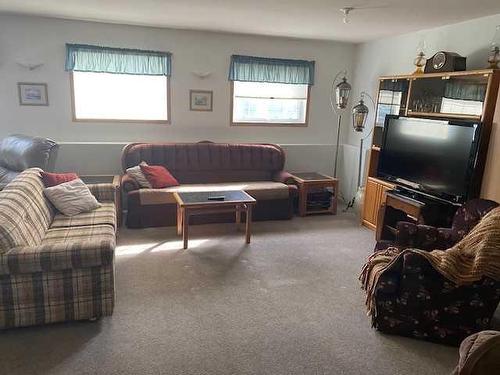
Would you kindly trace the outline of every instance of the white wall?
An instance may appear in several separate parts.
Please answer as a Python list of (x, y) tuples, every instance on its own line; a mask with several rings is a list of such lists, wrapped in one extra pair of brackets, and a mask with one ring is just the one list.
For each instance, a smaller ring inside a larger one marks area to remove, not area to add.
[[(426, 53), (428, 57), (441, 50), (455, 52), (467, 57), (467, 70), (486, 68), (489, 46), (495, 30), (495, 26), (500, 24), (500, 14), (466, 22), (389, 38), (361, 44), (357, 48), (355, 59), (353, 94), (351, 103), (355, 103), (361, 91), (367, 91), (375, 98), (378, 86), (378, 77), (382, 75), (407, 74), (414, 71), (413, 61), (417, 52), (417, 45), (421, 40), (425, 40), (427, 48)], [(349, 131), (347, 143), (359, 146), (359, 135)], [(367, 104), (370, 108), (371, 114), (367, 124), (373, 125), (374, 119), (371, 105)], [(348, 169), (342, 179), (349, 180), (353, 169)]]
[[(335, 119), (330, 112), (328, 99), (332, 77), (341, 69), (347, 68), (353, 78), (352, 104), (363, 89), (375, 95), (378, 76), (413, 72), (412, 62), (420, 39), (426, 39), (428, 56), (439, 50), (454, 51), (468, 57), (468, 69), (485, 67), (488, 47), (495, 25), (500, 24), (500, 15), (362, 44), (358, 46), (344, 43), (153, 28), (73, 21), (0, 14), (0, 138), (14, 132), (51, 137), (63, 144), (57, 166), (58, 170), (74, 170), (80, 173), (118, 173), (120, 153), (123, 144), (135, 141), (196, 141), (205, 139), (234, 142), (275, 142), (284, 146), (287, 153), (287, 168), (293, 170), (315, 170), (332, 173), (335, 138)], [(122, 47), (167, 50), (173, 52), (172, 101), (172, 125), (161, 125), (92, 123), (73, 123), (71, 119), (69, 77), (64, 70), (65, 42), (98, 44)], [(243, 54), (316, 60), (316, 82), (311, 91), (310, 125), (306, 128), (229, 127), (229, 85), (227, 78), (230, 54)], [(342, 190), (348, 199), (354, 191), (357, 177), (357, 147), (360, 137), (351, 130), (349, 116), (345, 116), (342, 141), (346, 142), (339, 161)], [(16, 83), (20, 81), (47, 82), (49, 87), (50, 107), (21, 107), (18, 103)], [(189, 112), (188, 89), (206, 89), (214, 91), (214, 112)], [(16, 62), (44, 63), (43, 67), (32, 72), (21, 67)], [(196, 78), (191, 71), (212, 71), (212, 76), (204, 80)]]
[[(16, 132), (49, 137), (63, 143), (57, 169), (74, 169), (79, 172), (92, 173), (115, 170), (120, 158), (119, 147), (105, 142), (124, 143), (138, 141), (195, 141), (204, 140), (244, 142), (272, 142), (284, 144), (290, 152), (291, 168), (315, 170), (331, 165), (330, 160), (315, 160), (327, 154), (323, 149), (335, 145), (335, 119), (329, 109), (329, 95), (331, 79), (340, 69), (352, 69), (355, 45), (344, 43), (178, 30), (117, 25), (0, 14), (0, 137)], [(171, 125), (100, 123), (75, 123), (71, 121), (70, 89), (69, 74), (64, 71), (65, 42), (94, 44), (130, 48), (138, 48), (169, 51), (173, 53)], [(227, 78), (230, 54), (243, 54), (316, 60), (316, 82), (311, 91), (310, 124), (304, 128), (229, 127), (230, 86)], [(48, 83), (50, 105), (46, 107), (19, 106), (16, 85), (19, 81)], [(214, 90), (214, 112), (189, 112), (189, 89)], [(18, 62), (45, 63), (40, 69), (30, 71), (19, 66)], [(213, 75), (203, 80), (193, 76), (192, 71), (210, 71)], [(306, 145), (327, 145), (309, 148), (310, 152), (303, 152)], [(90, 146), (86, 142), (98, 142)], [(328, 158), (334, 156), (332, 150)]]

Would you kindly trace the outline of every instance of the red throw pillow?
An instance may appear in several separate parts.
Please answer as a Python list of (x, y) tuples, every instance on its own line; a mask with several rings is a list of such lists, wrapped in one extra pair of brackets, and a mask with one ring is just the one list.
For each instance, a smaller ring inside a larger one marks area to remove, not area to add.
[(173, 186), (178, 186), (179, 184), (175, 178), (166, 168), (162, 166), (144, 165), (140, 165), (141, 170), (153, 188), (163, 188)]
[(52, 187), (58, 185), (62, 183), (68, 182), (79, 178), (77, 174), (75, 173), (56, 173), (42, 172), (41, 175), (45, 187)]

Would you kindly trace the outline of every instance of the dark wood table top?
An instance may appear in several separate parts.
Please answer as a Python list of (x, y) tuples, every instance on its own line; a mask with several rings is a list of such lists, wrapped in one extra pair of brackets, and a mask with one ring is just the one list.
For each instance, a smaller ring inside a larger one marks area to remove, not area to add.
[[(234, 191), (223, 191), (201, 192), (175, 192), (174, 194), (178, 202), (181, 206), (198, 205), (225, 205), (229, 204), (252, 203), (256, 203), (256, 200), (244, 191), (240, 190), (236, 190)], [(209, 200), (209, 197), (218, 197), (220, 196), (224, 196), (224, 200)]]

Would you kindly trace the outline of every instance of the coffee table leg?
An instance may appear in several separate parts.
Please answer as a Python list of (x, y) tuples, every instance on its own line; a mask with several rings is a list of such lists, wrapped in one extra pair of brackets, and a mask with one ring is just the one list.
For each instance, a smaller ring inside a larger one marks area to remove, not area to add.
[(246, 243), (248, 244), (250, 243), (251, 235), (252, 214), (252, 211), (253, 205), (249, 204), (247, 204), (246, 207)]
[(180, 205), (177, 205), (177, 235), (182, 235), (182, 209)]
[(182, 227), (183, 245), (183, 249), (187, 249), (188, 247), (188, 238), (189, 222), (189, 218), (186, 207), (185, 209), (184, 207), (182, 210)]
[(241, 213), (242, 207), (239, 205), (236, 206), (235, 214), (235, 218), (237, 226), (239, 226), (240, 223), (241, 225)]

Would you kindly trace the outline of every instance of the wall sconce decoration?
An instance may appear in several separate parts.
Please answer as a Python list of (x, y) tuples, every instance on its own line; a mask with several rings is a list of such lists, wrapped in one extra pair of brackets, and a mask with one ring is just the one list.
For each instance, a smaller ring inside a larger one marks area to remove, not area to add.
[(198, 78), (200, 79), (204, 79), (212, 75), (212, 72), (208, 72), (192, 71), (191, 74), (192, 74)]
[(23, 68), (28, 70), (31, 71), (35, 70), (43, 66), (45, 64), (43, 63), (33, 63), (17, 61), (16, 64)]

